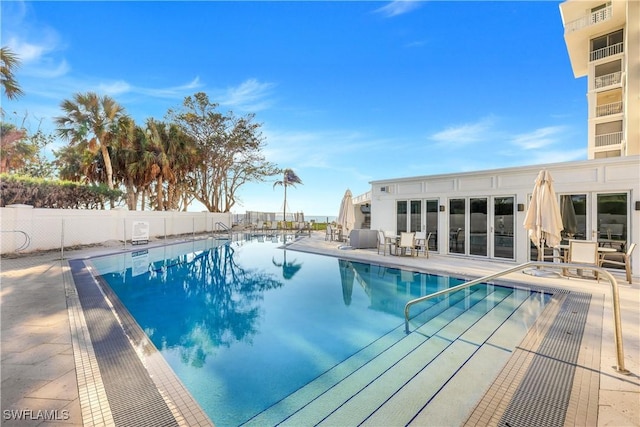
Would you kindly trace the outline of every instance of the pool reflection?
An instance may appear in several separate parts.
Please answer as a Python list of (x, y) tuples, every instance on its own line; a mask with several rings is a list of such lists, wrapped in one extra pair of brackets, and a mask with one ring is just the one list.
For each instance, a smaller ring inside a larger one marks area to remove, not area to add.
[(228, 347), (235, 342), (249, 342), (256, 333), (261, 314), (260, 303), (266, 291), (280, 287), (284, 284), (273, 275), (260, 270), (240, 267), (234, 260), (235, 249), (229, 244), (192, 253), (186, 253), (163, 261), (150, 263), (146, 274), (133, 275), (133, 269), (129, 268), (122, 272), (102, 275), (143, 329), (159, 349), (180, 347), (182, 362), (194, 366), (202, 366), (208, 354), (214, 353), (217, 347)]

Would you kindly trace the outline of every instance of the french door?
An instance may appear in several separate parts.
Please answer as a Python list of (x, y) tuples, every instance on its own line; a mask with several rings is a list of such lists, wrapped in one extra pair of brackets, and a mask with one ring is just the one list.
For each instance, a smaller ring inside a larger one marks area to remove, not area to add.
[(472, 197), (449, 199), (449, 253), (498, 258), (515, 259), (514, 244), (515, 198), (511, 196), (493, 196), (489, 197)]
[(431, 232), (431, 237), (429, 241), (429, 250), (434, 251), (438, 251), (438, 221), (439, 203), (438, 199), (427, 199), (425, 200), (400, 200), (396, 202), (396, 228), (398, 233), (408, 231), (413, 232), (422, 231), (426, 231), (427, 235)]

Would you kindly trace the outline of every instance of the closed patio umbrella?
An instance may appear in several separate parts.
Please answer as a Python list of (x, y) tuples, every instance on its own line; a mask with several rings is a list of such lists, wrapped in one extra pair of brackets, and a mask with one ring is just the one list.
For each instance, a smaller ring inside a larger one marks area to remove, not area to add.
[(571, 196), (564, 195), (560, 197), (561, 201), (561, 204), (560, 202), (562, 221), (563, 227), (565, 232), (569, 238), (573, 238), (577, 231), (577, 219), (575, 210)]
[(538, 249), (538, 262), (543, 260), (543, 252), (545, 243), (548, 247), (554, 247), (560, 244), (563, 227), (561, 214), (553, 186), (553, 179), (550, 173), (545, 170), (541, 170), (537, 178), (533, 189), (531, 201), (524, 220), (524, 227), (529, 233), (529, 237)]
[(352, 195), (351, 190), (347, 189), (341, 203), (339, 214), (337, 220), (337, 224), (341, 226), (344, 233), (348, 235), (349, 231), (354, 228), (355, 220), (355, 215), (354, 208), (352, 200)]

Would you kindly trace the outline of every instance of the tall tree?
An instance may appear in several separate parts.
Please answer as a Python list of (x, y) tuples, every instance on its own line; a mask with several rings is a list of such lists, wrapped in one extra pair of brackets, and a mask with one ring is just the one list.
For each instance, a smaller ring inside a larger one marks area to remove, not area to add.
[(0, 50), (0, 80), (5, 96), (9, 99), (14, 99), (24, 94), (17, 81), (14, 76), (15, 71), (20, 65), (20, 61), (17, 55), (11, 51), (8, 47), (2, 47)]
[(261, 155), (264, 141), (260, 133), (260, 124), (254, 123), (252, 114), (239, 118), (230, 113), (225, 115), (217, 111), (218, 104), (211, 103), (206, 93), (200, 92), (191, 97), (186, 97), (181, 111), (170, 110), (168, 115), (171, 120), (180, 126), (192, 140), (197, 150), (198, 160), (194, 162), (193, 179), (193, 194), (210, 212), (229, 212), (236, 200), (236, 192), (244, 183), (262, 181), (278, 172), (278, 169)]
[(27, 141), (33, 148), (34, 153), (17, 172), (20, 174), (38, 178), (54, 178), (54, 164), (46, 157), (46, 147), (54, 143), (55, 139), (54, 135), (50, 134), (45, 134), (42, 130), (37, 130), (35, 133), (28, 136)]
[(26, 131), (23, 129), (16, 129), (13, 125), (6, 123), (0, 123), (0, 173), (13, 172), (21, 168), (31, 159), (33, 159), (37, 152), (37, 146), (29, 142), (26, 137)]
[(54, 119), (58, 127), (57, 132), (59, 136), (68, 140), (72, 145), (87, 143), (88, 149), (94, 153), (98, 151), (101, 153), (106, 175), (106, 183), (110, 190), (114, 188), (112, 164), (108, 148), (115, 139), (118, 129), (119, 119), (125, 114), (124, 109), (114, 100), (107, 96), (100, 96), (92, 92), (74, 94), (73, 100), (64, 100), (60, 105), (66, 115)]
[(287, 187), (291, 186), (295, 187), (296, 184), (302, 184), (301, 180), (292, 169), (286, 168), (283, 172), (283, 179), (276, 181), (273, 185), (274, 189), (277, 186), (284, 186), (284, 193), (283, 216), (283, 220), (286, 221), (287, 192)]

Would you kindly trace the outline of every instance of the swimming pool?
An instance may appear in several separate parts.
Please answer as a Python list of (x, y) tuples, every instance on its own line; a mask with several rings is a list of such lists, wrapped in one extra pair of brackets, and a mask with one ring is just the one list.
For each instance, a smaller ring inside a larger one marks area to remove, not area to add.
[[(254, 240), (220, 246), (214, 239), (92, 259), (93, 268), (99, 272), (216, 425), (334, 424), (384, 423), (385, 417), (403, 425), (417, 415), (433, 411), (432, 422), (444, 415), (437, 408), (448, 387), (460, 387), (454, 374), (467, 369), (465, 394), (447, 394), (447, 405), (456, 407), (456, 414), (445, 413), (447, 423), (457, 424), (485, 389), (548, 302), (548, 294), (492, 285), (480, 285), (415, 307), (411, 335), (404, 334), (403, 305), (411, 299), (459, 284), (462, 279), (418, 273), (281, 249), (282, 241)], [(401, 422), (397, 413), (390, 415), (398, 405), (409, 419)], [(400, 395), (417, 386), (420, 391), (399, 399)]]

